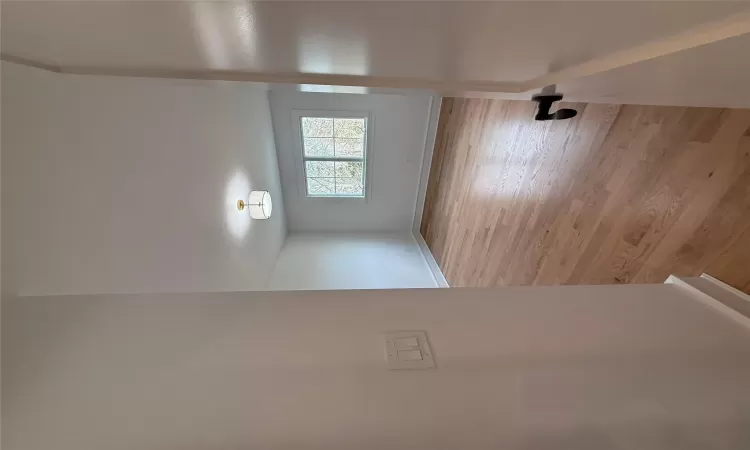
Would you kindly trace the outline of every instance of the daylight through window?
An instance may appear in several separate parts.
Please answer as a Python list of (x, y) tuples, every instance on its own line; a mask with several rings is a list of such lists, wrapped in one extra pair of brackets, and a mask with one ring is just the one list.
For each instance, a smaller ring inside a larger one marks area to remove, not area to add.
[(343, 118), (301, 117), (301, 123), (304, 165), (307, 197), (364, 197), (365, 154), (366, 118)]

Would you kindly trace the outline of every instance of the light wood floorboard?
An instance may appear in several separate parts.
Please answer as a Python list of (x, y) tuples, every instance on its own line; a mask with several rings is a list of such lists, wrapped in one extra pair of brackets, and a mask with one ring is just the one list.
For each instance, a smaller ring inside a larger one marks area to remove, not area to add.
[(427, 192), (421, 232), (451, 286), (490, 286), (664, 282), (669, 274), (694, 276), (706, 272), (744, 291), (750, 293), (750, 110), (594, 104), (562, 104), (580, 111), (574, 120), (534, 122), (535, 102), (447, 98), (443, 102)]

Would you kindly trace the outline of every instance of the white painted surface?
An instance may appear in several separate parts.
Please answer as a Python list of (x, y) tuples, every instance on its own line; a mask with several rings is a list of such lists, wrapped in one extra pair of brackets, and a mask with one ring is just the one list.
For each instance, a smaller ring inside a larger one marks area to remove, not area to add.
[(726, 296), (704, 284), (711, 284), (709, 281), (699, 277), (678, 277), (670, 274), (665, 283), (674, 285), (684, 289), (686, 293), (692, 296), (698, 301), (740, 325), (750, 331), (750, 316), (746, 315), (746, 311), (741, 310), (732, 302), (727, 302)]
[(433, 352), (429, 344), (426, 331), (395, 331), (383, 333), (383, 340), (386, 360), (390, 370), (415, 370), (432, 369), (436, 368)]
[[(271, 90), (269, 95), (289, 229), (293, 231), (406, 231), (412, 228), (429, 115), (430, 97), (425, 94), (394, 95), (390, 94), (353, 94), (297, 92), (290, 89)], [(295, 143), (299, 137), (293, 131), (292, 120), (295, 110), (363, 111), (370, 114), (368, 125), (371, 129), (371, 150), (368, 156), (368, 198), (307, 198), (299, 185), (302, 181), (296, 168), (301, 156)]]
[(282, 250), (270, 281), (269, 288), (275, 290), (389, 289), (438, 287), (426, 261), (409, 232), (387, 234), (365, 233), (293, 233), (289, 235)]
[(2, 12), (3, 50), (26, 57), (67, 64), (262, 70), (385, 76), (414, 76), (441, 79), (522, 80), (548, 72), (553, 65), (565, 65), (682, 30), (742, 9), (744, 3), (688, 2), (431, 2), (209, 2), (186, 1), (182, 2), (10, 2)]
[(606, 103), (615, 103), (619, 102), (635, 104), (750, 108), (750, 58), (746, 57), (750, 44), (750, 36), (746, 35), (679, 53), (639, 63), (619, 69), (565, 83), (558, 87), (566, 96), (566, 100)]
[(700, 278), (704, 279), (710, 282), (723, 291), (727, 293), (737, 297), (750, 305), (750, 295), (706, 273), (702, 273)]
[[(267, 94), (263, 90), (247, 84), (65, 76), (3, 63), (2, 134), (3, 254), (4, 287), (9, 293), (32, 294), (187, 292), (265, 289), (285, 236), (284, 213)], [(269, 190), (277, 207), (269, 220), (255, 221), (235, 208), (236, 200), (254, 189)]]
[(421, 166), (419, 184), (416, 201), (414, 218), (412, 225), (412, 229), (415, 235), (419, 235), (423, 214), (430, 171), (437, 134), (437, 131), (442, 103), (442, 97), (436, 95), (431, 98), (429, 110), (429, 114), (425, 136), (425, 140)]
[[(633, 449), (684, 450), (688, 448), (737, 450), (750, 447), (750, 332), (669, 285), (357, 291), (279, 292), (30, 298), (5, 303), (3, 314), (3, 450), (126, 450), (210, 448), (335, 449), (493, 449), (578, 450)], [(427, 330), (439, 368), (425, 371), (388, 371), (380, 333), (391, 330)]]
[(699, 277), (680, 277), (670, 276), (670, 278), (666, 281), (684, 285), (713, 299), (731, 310), (730, 314), (736, 317), (741, 323), (745, 323), (750, 330), (750, 296), (704, 273)]
[[(55, 63), (105, 66), (228, 69), (268, 72), (302, 72), (424, 78), (435, 80), (472, 80), (517, 81), (526, 79), (711, 21), (748, 7), (745, 1), (661, 2), (633, 1), (479, 2), (4, 2), (2, 21), (2, 51)], [(566, 85), (572, 99), (580, 101), (750, 107), (750, 88), (741, 81), (750, 78), (750, 63), (745, 56), (746, 43), (720, 43), (616, 71)]]
[(420, 232), (417, 224), (414, 229), (412, 236), (423, 255), (424, 258), (432, 274), (437, 286), (447, 288), (449, 284), (427, 244)]

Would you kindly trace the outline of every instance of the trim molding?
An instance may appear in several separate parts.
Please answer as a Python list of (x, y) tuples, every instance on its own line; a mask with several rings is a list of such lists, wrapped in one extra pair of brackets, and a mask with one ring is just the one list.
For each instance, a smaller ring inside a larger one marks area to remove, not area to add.
[(750, 295), (747, 294), (733, 287), (710, 275), (706, 273), (702, 273), (700, 277), (707, 280), (725, 290), (733, 294), (743, 300), (750, 302)]
[(750, 33), (750, 9), (716, 20), (695, 26), (673, 35), (655, 39), (649, 42), (616, 51), (608, 55), (600, 56), (572, 66), (524, 81), (444, 81), (426, 78), (361, 76), (357, 75), (327, 74), (289, 72), (258, 72), (227, 70), (170, 69), (166, 68), (70, 65), (47, 63), (5, 53), (0, 53), (1, 60), (58, 73), (88, 75), (201, 80), (213, 80), (297, 84), (349, 86), (376, 88), (429, 89), (448, 96), (470, 96), (477, 93), (517, 94), (599, 73)]
[(413, 238), (419, 247), (425, 261), (433, 276), (437, 287), (442, 288), (446, 288), (450, 287), (447, 281), (439, 267), (435, 259), (426, 243), (418, 231), (411, 234)]
[(673, 284), (684, 291), (689, 292), (691, 297), (708, 307), (725, 316), (749, 330), (750, 330), (750, 318), (747, 317), (697, 288), (678, 277), (674, 275), (670, 275), (664, 282), (666, 284)]
[(470, 91), (494, 93), (519, 93), (519, 83), (513, 82), (468, 80), (464, 81), (443, 81), (426, 78), (406, 77), (389, 77), (357, 75), (306, 73), (302, 72), (262, 72), (231, 70), (146, 67), (63, 65), (42, 62), (6, 53), (0, 53), (0, 60), (62, 74), (145, 78), (220, 81), (316, 85), (329, 86), (355, 86), (371, 88), (417, 89), (458, 94), (463, 91)]
[(429, 177), (436, 138), (438, 125), (442, 103), (442, 97), (438, 96), (431, 96), (430, 101), (429, 112), (425, 132), (424, 145), (420, 170), (420, 175), (416, 201), (414, 210), (413, 229), (414, 233), (419, 234), (423, 213)]

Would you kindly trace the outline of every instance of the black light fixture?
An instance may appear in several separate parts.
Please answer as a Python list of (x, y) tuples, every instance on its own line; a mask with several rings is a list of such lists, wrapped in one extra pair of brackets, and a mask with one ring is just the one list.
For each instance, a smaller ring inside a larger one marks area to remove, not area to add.
[(549, 113), (554, 102), (559, 101), (563, 99), (563, 95), (559, 94), (545, 94), (543, 93), (532, 96), (532, 101), (539, 103), (537, 112), (534, 119), (538, 121), (557, 120), (562, 120), (569, 119), (577, 115), (577, 111), (573, 109), (559, 109), (553, 113)]

